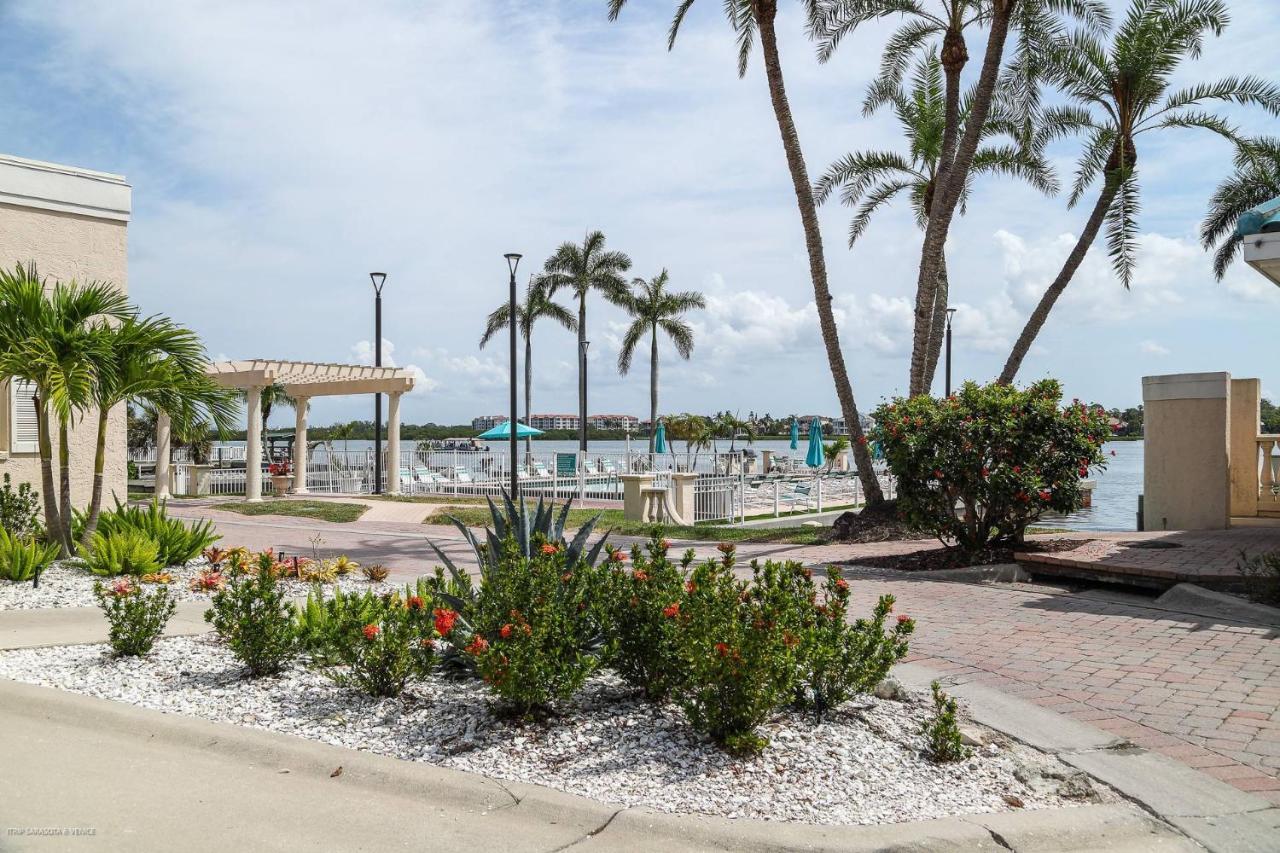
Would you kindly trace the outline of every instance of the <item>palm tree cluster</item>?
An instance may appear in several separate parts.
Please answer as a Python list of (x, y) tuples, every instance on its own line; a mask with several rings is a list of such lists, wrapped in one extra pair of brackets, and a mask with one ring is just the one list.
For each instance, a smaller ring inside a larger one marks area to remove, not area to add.
[(33, 387), (45, 529), (48, 540), (58, 544), (64, 558), (76, 550), (72, 539), (71, 430), (86, 417), (94, 417), (96, 431), (92, 491), (80, 541), (87, 542), (93, 533), (102, 504), (110, 412), (121, 403), (136, 403), (153, 412), (165, 412), (182, 435), (229, 429), (236, 413), (234, 393), (215, 384), (204, 371), (208, 361), (198, 336), (164, 317), (142, 317), (122, 292), (108, 282), (49, 282), (41, 278), (34, 263), (0, 271), (0, 373)]
[[(582, 243), (565, 242), (545, 261), (542, 271), (530, 278), (523, 303), (516, 304), (516, 326), (524, 342), (524, 400), (526, 420), (532, 414), (532, 330), (537, 320), (546, 318), (577, 334), (580, 425), (580, 448), (586, 450), (587, 414), (587, 365), (586, 358), (587, 298), (594, 291), (608, 302), (625, 310), (631, 318), (620, 349), (617, 365), (622, 376), (629, 373), (637, 346), (647, 337), (650, 343), (650, 453), (653, 449), (653, 427), (657, 422), (658, 390), (658, 350), (659, 330), (667, 335), (681, 358), (690, 359), (693, 348), (693, 330), (683, 318), (689, 311), (705, 307), (704, 296), (694, 291), (669, 291), (669, 274), (665, 268), (653, 279), (634, 278), (629, 284), (623, 276), (633, 265), (627, 253), (607, 249), (604, 233), (598, 230), (587, 233)], [(511, 322), (510, 304), (504, 303), (489, 314), (480, 342), (482, 348)], [(567, 291), (577, 302), (577, 316), (553, 299), (559, 291)]]

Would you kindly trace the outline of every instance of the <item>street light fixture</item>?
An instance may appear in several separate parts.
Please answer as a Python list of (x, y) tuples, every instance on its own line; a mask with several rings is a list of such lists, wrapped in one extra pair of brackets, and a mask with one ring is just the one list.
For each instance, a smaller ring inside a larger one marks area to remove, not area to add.
[[(382, 393), (375, 393), (374, 434), (374, 481), (372, 490), (374, 494), (382, 494)], [(374, 365), (379, 368), (382, 363), (382, 331), (382, 308), (381, 295), (387, 276), (385, 272), (371, 272), (369, 276), (375, 292), (375, 350)]]
[(518, 253), (508, 253), (504, 255), (509, 267), (509, 329), (510, 345), (509, 349), (510, 385), (509, 449), (510, 483), (510, 494), (512, 502), (518, 500), (518, 478), (517, 461), (518, 457), (517, 424), (517, 308), (516, 271), (522, 255)]
[(957, 309), (948, 307), (946, 310), (947, 317), (946, 324), (946, 355), (945, 378), (945, 396), (949, 398), (952, 392), (952, 321)]

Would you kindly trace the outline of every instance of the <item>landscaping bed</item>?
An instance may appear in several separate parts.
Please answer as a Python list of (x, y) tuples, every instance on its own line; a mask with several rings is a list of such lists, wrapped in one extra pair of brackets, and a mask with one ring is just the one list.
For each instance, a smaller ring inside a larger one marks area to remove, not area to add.
[(651, 807), (660, 811), (824, 824), (879, 824), (1003, 810), (1060, 806), (1089, 800), (1090, 788), (1078, 775), (1051, 757), (985, 732), (985, 743), (963, 762), (937, 763), (927, 758), (921, 730), (930, 710), (927, 697), (901, 692), (902, 700), (861, 696), (817, 722), (812, 714), (792, 711), (777, 714), (760, 728), (772, 744), (765, 753), (752, 757), (734, 757), (691, 728), (675, 705), (650, 703), (613, 675), (596, 675), (552, 719), (522, 723), (497, 714), (484, 684), (476, 680), (447, 680), (437, 675), (409, 686), (398, 698), (376, 699), (338, 685), (314, 670), (295, 663), (276, 676), (246, 679), (241, 665), (213, 635), (161, 640), (147, 657), (113, 657), (106, 645), (48, 647), (0, 653), (0, 676), (208, 720), (275, 731), (356, 749), (480, 773), (499, 779), (534, 783), (620, 805)]
[(1016, 548), (1004, 545), (985, 548), (972, 556), (957, 548), (930, 548), (899, 554), (860, 557), (845, 564), (912, 572), (952, 569), (988, 565), (1013, 563), (1015, 550), (1019, 552), (1039, 552), (1052, 553), (1072, 550), (1092, 540), (1084, 539), (1054, 539), (1026, 543)]

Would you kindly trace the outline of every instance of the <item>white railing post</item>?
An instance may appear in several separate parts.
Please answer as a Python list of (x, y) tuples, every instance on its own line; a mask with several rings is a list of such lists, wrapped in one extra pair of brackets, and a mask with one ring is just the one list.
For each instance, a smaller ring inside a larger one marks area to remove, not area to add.
[(780, 517), (780, 481), (774, 479), (773, 486), (773, 513), (775, 518)]
[(816, 502), (817, 512), (820, 513), (823, 511), (823, 479), (819, 476), (816, 480)]

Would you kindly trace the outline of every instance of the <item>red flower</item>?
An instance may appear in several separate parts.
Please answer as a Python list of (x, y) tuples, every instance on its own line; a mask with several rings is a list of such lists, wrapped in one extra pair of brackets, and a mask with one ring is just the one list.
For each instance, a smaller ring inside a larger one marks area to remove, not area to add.
[(1039, 491), (1039, 498), (1044, 501), (1049, 501), (1051, 498), (1051, 492), (1046, 489)]
[(911, 621), (911, 619), (908, 615), (904, 614), (899, 614), (897, 617), (897, 621), (900, 626)]
[(842, 591), (846, 591), (849, 589), (849, 585), (848, 581), (843, 578), (838, 578), (835, 582), (835, 586)]
[(674, 602), (663, 609), (663, 615), (668, 618), (674, 618), (680, 613), (680, 607), (678, 602)]
[(371, 623), (364, 626), (362, 633), (366, 640), (374, 640), (380, 632), (379, 626)]
[(1088, 476), (1088, 468), (1083, 466), (1078, 469), (1079, 476), (1083, 478)]
[(722, 542), (717, 545), (717, 550), (724, 554), (728, 555), (734, 553), (736, 547), (733, 543), (727, 542)]
[(643, 582), (648, 580), (649, 578), (648, 574), (642, 569), (636, 569), (633, 573), (633, 578), (637, 581)]
[(554, 555), (558, 550), (557, 546), (550, 543), (544, 543), (541, 547), (541, 552), (545, 555)]
[(627, 559), (627, 555), (622, 550), (615, 550), (610, 555), (610, 561), (617, 563), (622, 563)]
[(406, 602), (406, 608), (410, 610), (420, 610), (425, 607), (424, 600), (419, 596), (415, 595), (409, 597)]
[(695, 592), (697, 587), (694, 581), (690, 580), (686, 582), (685, 588), (686, 593), (691, 594)]
[(1022, 469), (1020, 465), (1015, 465), (1012, 470), (1016, 474), (1020, 474)]
[(981, 475), (985, 480), (989, 475), (989, 469), (985, 465), (981, 470)]
[(476, 655), (481, 654), (488, 650), (489, 645), (483, 636), (477, 634), (469, 645), (465, 647), (465, 651), (471, 654)]
[(668, 550), (671, 546), (670, 540), (663, 538), (659, 544), (663, 551)]
[(715, 651), (722, 657), (728, 656), (729, 652), (729, 646), (723, 642), (717, 642), (714, 647)]
[(943, 472), (939, 469), (935, 469), (933, 472), (933, 476), (939, 480), (943, 479)]
[(508, 623), (503, 625), (500, 630), (500, 637), (503, 639), (508, 639), (512, 632), (512, 625)]
[(437, 633), (442, 637), (447, 636), (453, 629), (458, 616), (457, 612), (448, 608), (437, 608), (433, 611), (434, 619), (434, 626)]

